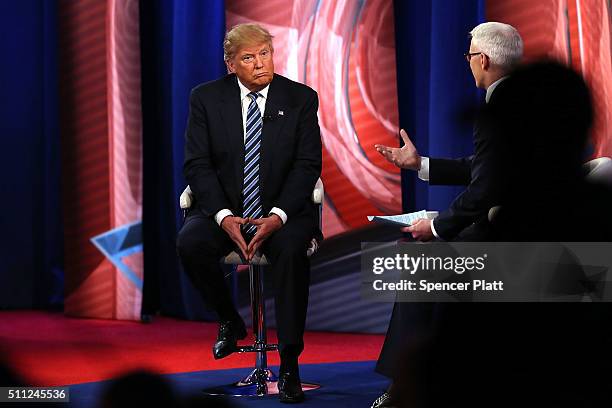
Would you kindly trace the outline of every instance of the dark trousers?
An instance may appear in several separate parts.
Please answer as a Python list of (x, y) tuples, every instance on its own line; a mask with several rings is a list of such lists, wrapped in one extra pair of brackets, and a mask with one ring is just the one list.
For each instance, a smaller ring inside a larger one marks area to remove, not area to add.
[[(303, 337), (309, 293), (310, 265), (306, 252), (313, 230), (311, 218), (296, 216), (291, 219), (264, 242), (261, 249), (271, 263), (266, 269), (266, 273), (272, 273), (275, 293), (275, 307), (278, 339), (281, 355), (286, 351), (299, 356), (303, 348)], [(207, 217), (197, 209), (191, 209), (177, 238), (177, 249), (184, 268), (194, 285), (200, 292), (205, 302), (213, 308), (222, 320), (234, 320), (239, 318), (234, 306), (220, 266), (220, 259), (236, 248), (234, 243), (212, 217)]]
[(612, 399), (608, 369), (612, 363), (612, 307), (607, 303), (408, 303), (396, 302), (383, 348), (375, 370), (393, 379), (395, 391), (402, 397), (417, 396), (426, 402), (421, 406), (489, 407), (494, 400), (499, 407), (517, 407), (529, 399), (542, 406), (565, 406), (588, 407), (609, 406)]
[(391, 316), (384, 343), (379, 356), (375, 370), (379, 373), (391, 379), (397, 374), (403, 353), (408, 345), (413, 341), (426, 337), (432, 334), (434, 327), (435, 315), (439, 312), (440, 304), (436, 303), (425, 303), (395, 302)]

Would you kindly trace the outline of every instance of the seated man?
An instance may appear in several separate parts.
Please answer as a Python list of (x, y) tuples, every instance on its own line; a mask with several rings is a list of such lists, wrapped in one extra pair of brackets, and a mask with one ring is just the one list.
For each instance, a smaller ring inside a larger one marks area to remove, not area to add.
[[(435, 238), (446, 241), (485, 241), (493, 238), (487, 219), (489, 209), (499, 203), (499, 184), (494, 181), (494, 137), (487, 122), (479, 121), (474, 128), (474, 155), (467, 158), (457, 159), (438, 159), (421, 157), (403, 129), (400, 134), (405, 144), (400, 149), (376, 144), (377, 151), (398, 167), (418, 171), (418, 177), (432, 184), (466, 185), (466, 189), (452, 202), (450, 207), (433, 220), (422, 219), (401, 230), (411, 233), (414, 239), (421, 241), (429, 241)], [(479, 25), (470, 32), (471, 40), (469, 50), (465, 55), (477, 87), (486, 90), (485, 103), (489, 106), (495, 106), (505, 93), (506, 79), (522, 58), (523, 42), (517, 30), (510, 25), (496, 22), (487, 22)], [(439, 316), (455, 310), (457, 306), (434, 303), (420, 304), (395, 302), (384, 344), (375, 370), (390, 378), (394, 378), (398, 359), (404, 347), (415, 338), (427, 336), (437, 330)], [(373, 403), (372, 408), (391, 407), (395, 405), (390, 392), (385, 392)]]
[[(458, 159), (438, 159), (421, 157), (403, 129), (400, 133), (405, 144), (401, 149), (376, 144), (376, 149), (389, 161), (401, 168), (419, 171), (417, 176), (433, 185), (466, 185), (466, 189), (452, 202), (450, 207), (433, 220), (422, 219), (406, 229), (416, 240), (427, 241), (435, 238), (446, 241), (460, 240), (469, 241), (487, 240), (486, 220), (489, 209), (497, 204), (498, 184), (493, 181), (492, 172), (492, 136), (482, 121), (477, 121), (474, 128), (474, 156)], [(474, 78), (476, 87), (486, 90), (486, 105), (494, 105), (505, 87), (504, 80), (520, 61), (523, 53), (523, 42), (517, 30), (509, 25), (496, 22), (489, 22), (478, 25), (470, 33), (472, 38), (469, 49), (465, 55)]]
[(234, 307), (219, 264), (220, 258), (237, 248), (247, 261), (260, 249), (272, 263), (271, 272), (274, 277), (275, 305), (281, 363), (279, 377), (279, 393), (281, 402), (299, 402), (304, 398), (299, 379), (298, 358), (303, 349), (303, 335), (307, 309), (310, 265), (306, 253), (308, 245), (318, 227), (318, 211), (309, 198), (322, 169), (322, 148), (317, 116), (318, 100), (317, 93), (308, 87), (274, 73), (272, 35), (257, 24), (242, 24), (234, 27), (226, 35), (224, 43), (224, 58), (230, 73), (221, 79), (197, 86), (191, 93), (190, 111), (186, 134), (184, 175), (196, 199), (177, 238), (178, 252), (185, 270), (204, 299), (218, 314), (220, 323), (217, 342), (213, 346), (214, 358), (223, 358), (236, 350), (237, 340), (246, 338), (245, 324)]
[[(589, 247), (596, 241), (608, 243), (612, 240), (612, 219), (608, 215), (612, 202), (612, 188), (599, 182), (585, 179), (582, 164), (593, 118), (593, 109), (589, 89), (579, 74), (566, 66), (550, 62), (536, 62), (515, 70), (506, 82), (505, 91), (494, 105), (487, 105), (483, 114), (493, 126), (495, 137), (494, 152), (496, 179), (503, 180), (504, 188), (499, 197), (500, 210), (492, 222), (500, 241), (525, 241), (531, 249), (525, 250), (511, 261), (515, 276), (530, 275), (546, 287), (541, 293), (582, 295), (588, 292), (590, 299), (579, 303), (556, 300), (537, 303), (514, 302), (470, 303), (435, 306), (435, 324), (421, 329), (426, 335), (402, 343), (403, 353), (395, 353), (397, 368), (391, 397), (395, 406), (468, 407), (518, 407), (527, 401), (535, 406), (551, 406), (602, 407), (611, 405), (610, 375), (603, 374), (612, 363), (612, 308), (603, 295), (608, 279), (607, 267), (594, 267), (602, 258), (596, 256), (581, 264), (574, 253), (576, 246), (567, 242), (585, 241)], [(564, 255), (555, 261), (545, 255), (548, 244), (557, 242)], [(547, 262), (533, 262), (534, 253), (541, 257)], [(556, 274), (547, 275), (546, 270), (556, 270)], [(593, 255), (599, 250), (593, 245)]]

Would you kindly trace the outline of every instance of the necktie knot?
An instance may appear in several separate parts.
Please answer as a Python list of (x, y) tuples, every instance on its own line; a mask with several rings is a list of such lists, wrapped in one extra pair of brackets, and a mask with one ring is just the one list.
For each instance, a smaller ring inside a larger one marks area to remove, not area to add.
[(261, 96), (262, 95), (256, 92), (250, 92), (248, 95), (249, 99), (250, 97), (252, 101), (256, 101), (259, 96)]

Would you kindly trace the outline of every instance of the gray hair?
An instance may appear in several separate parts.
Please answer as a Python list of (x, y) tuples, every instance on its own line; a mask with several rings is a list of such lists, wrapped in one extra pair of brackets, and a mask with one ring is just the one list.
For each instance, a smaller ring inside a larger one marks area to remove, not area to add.
[(523, 42), (521, 37), (517, 30), (511, 25), (498, 22), (488, 22), (477, 25), (469, 34), (472, 39), (472, 44), (489, 57), (491, 63), (499, 66), (505, 69), (511, 69), (519, 63), (523, 55)]

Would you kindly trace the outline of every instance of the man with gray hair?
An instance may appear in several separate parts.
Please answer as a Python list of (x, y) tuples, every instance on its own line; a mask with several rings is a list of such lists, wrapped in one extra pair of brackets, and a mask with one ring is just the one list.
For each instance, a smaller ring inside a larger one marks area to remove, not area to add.
[[(484, 123), (476, 123), (474, 129), (474, 155), (460, 159), (429, 158), (420, 156), (404, 129), (399, 132), (405, 144), (400, 149), (376, 144), (376, 149), (390, 162), (401, 168), (418, 171), (418, 177), (432, 185), (466, 185), (466, 189), (452, 202), (450, 208), (442, 212), (433, 220), (421, 219), (401, 230), (412, 233), (413, 238), (420, 241), (438, 240), (483, 241), (491, 239), (487, 216), (490, 208), (498, 204), (498, 194), (496, 190), (499, 184), (495, 182), (493, 167), (494, 145)], [(479, 25), (470, 32), (471, 39), (469, 51), (464, 55), (473, 75), (476, 87), (486, 90), (485, 102), (492, 105), (503, 92), (504, 80), (521, 61), (523, 53), (523, 42), (517, 30), (508, 24), (496, 22), (487, 22)], [(431, 334), (436, 321), (444, 314), (445, 305), (431, 303), (419, 304), (395, 302), (384, 344), (375, 371), (393, 379), (398, 359), (408, 342)], [(387, 392), (383, 393), (373, 404), (372, 408), (392, 407), (397, 403), (392, 400), (392, 385)]]
[[(489, 209), (496, 205), (494, 187), (492, 183), (489, 158), (491, 153), (491, 142), (485, 130), (477, 123), (474, 130), (475, 155), (460, 159), (446, 159), (421, 157), (404, 130), (399, 131), (405, 145), (399, 149), (376, 144), (376, 149), (389, 161), (401, 168), (418, 171), (418, 177), (432, 185), (467, 185), (466, 190), (454, 200), (449, 209), (440, 213), (434, 220), (422, 219), (403, 229), (404, 232), (410, 232), (414, 238), (420, 241), (428, 241), (434, 238), (445, 241), (456, 240), (487, 240), (486, 219)], [(523, 42), (517, 30), (510, 25), (497, 22), (487, 22), (477, 26), (470, 32), (471, 40), (469, 50), (465, 55), (474, 78), (476, 87), (486, 90), (485, 103), (493, 103), (494, 93), (506, 77), (519, 63), (523, 54)]]

